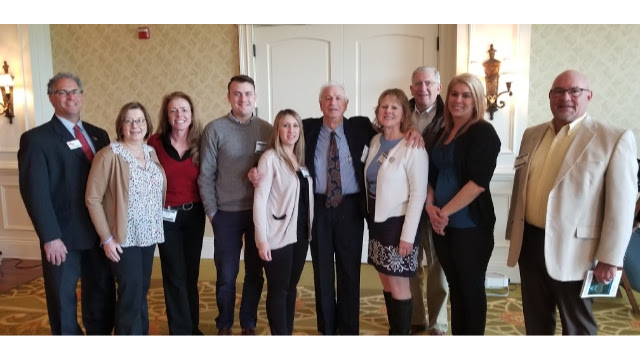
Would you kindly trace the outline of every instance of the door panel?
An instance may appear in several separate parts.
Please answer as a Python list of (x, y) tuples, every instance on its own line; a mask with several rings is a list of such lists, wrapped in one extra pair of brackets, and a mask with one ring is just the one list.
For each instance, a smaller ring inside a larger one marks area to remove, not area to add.
[(256, 50), (255, 65), (256, 71), (255, 75), (258, 113), (261, 118), (272, 123), (278, 111), (285, 108), (291, 108), (297, 111), (302, 118), (321, 116), (318, 100), (320, 86), (330, 80), (342, 78), (342, 25), (283, 25), (281, 26), (256, 26), (254, 36)]
[(437, 67), (437, 47), (438, 25), (345, 25), (344, 41), (345, 45), (345, 73), (344, 84), (350, 94), (350, 102), (349, 107), (352, 113), (370, 117), (373, 121), (375, 108), (380, 93), (389, 88), (401, 88), (410, 99), (409, 86), (412, 72), (416, 68), (423, 65), (429, 65)]

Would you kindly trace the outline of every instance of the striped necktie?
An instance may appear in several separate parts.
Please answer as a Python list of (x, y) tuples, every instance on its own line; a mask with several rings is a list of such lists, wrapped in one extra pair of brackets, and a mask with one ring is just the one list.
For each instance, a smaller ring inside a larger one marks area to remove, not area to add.
[(88, 142), (78, 125), (76, 124), (74, 127), (74, 133), (77, 140), (79, 140), (82, 146), (82, 149), (89, 161), (92, 162), (94, 155), (92, 150)]

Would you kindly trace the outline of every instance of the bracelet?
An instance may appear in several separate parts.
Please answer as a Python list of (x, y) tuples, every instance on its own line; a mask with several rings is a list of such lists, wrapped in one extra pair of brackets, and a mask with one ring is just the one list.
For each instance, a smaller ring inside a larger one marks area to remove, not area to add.
[(107, 244), (111, 242), (113, 240), (113, 236), (111, 236), (111, 237), (102, 243), (101, 242), (100, 247), (102, 247)]

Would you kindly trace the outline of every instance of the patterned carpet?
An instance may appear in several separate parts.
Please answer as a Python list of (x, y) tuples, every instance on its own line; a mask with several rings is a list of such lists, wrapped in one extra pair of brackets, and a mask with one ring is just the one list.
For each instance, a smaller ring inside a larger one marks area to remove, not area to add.
[[(44, 295), (43, 279), (40, 277), (0, 295), (0, 335), (50, 335)], [(640, 335), (640, 316), (633, 314), (626, 297), (608, 299), (596, 299), (594, 309), (599, 327), (599, 335)], [(512, 284), (513, 290), (508, 297), (489, 297), (486, 335), (524, 335), (522, 309), (517, 288)], [(361, 290), (361, 317), (360, 326), (362, 335), (385, 335), (388, 330), (384, 300), (378, 290)], [(299, 286), (298, 298), (294, 331), (295, 335), (317, 335), (313, 287)], [(149, 313), (151, 321), (151, 335), (167, 335), (168, 331), (161, 280), (152, 279), (152, 288), (149, 294)], [(211, 281), (202, 281), (200, 285), (201, 297), (201, 330), (207, 335), (216, 334), (214, 318), (216, 314), (215, 297), (215, 284)], [(264, 299), (267, 293), (263, 293), (259, 309), (259, 319), (256, 331), (261, 335), (269, 335)], [(232, 332), (237, 335), (240, 331), (237, 322)], [(239, 294), (242, 286), (238, 286)]]

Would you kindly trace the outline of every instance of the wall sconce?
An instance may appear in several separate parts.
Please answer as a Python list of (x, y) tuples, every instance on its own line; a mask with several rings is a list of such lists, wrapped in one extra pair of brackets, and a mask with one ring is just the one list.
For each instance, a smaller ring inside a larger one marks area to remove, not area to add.
[(14, 116), (13, 99), (13, 76), (8, 73), (9, 66), (5, 60), (4, 62), (3, 68), (4, 70), (4, 74), (0, 74), (0, 87), (2, 95), (2, 101), (0, 115), (4, 115), (9, 118), (11, 124)]
[(498, 92), (499, 88), (499, 82), (500, 74), (506, 74), (500, 72), (501, 61), (494, 58), (496, 50), (494, 48), (492, 43), (488, 51), (490, 58), (482, 63), (484, 69), (486, 89), (487, 111), (490, 115), (490, 119), (493, 120), (493, 114), (499, 109), (503, 108), (505, 104), (504, 100), (498, 102), (498, 98), (502, 95), (508, 93), (511, 97), (513, 94), (511, 90), (512, 81), (506, 81), (507, 91)]

